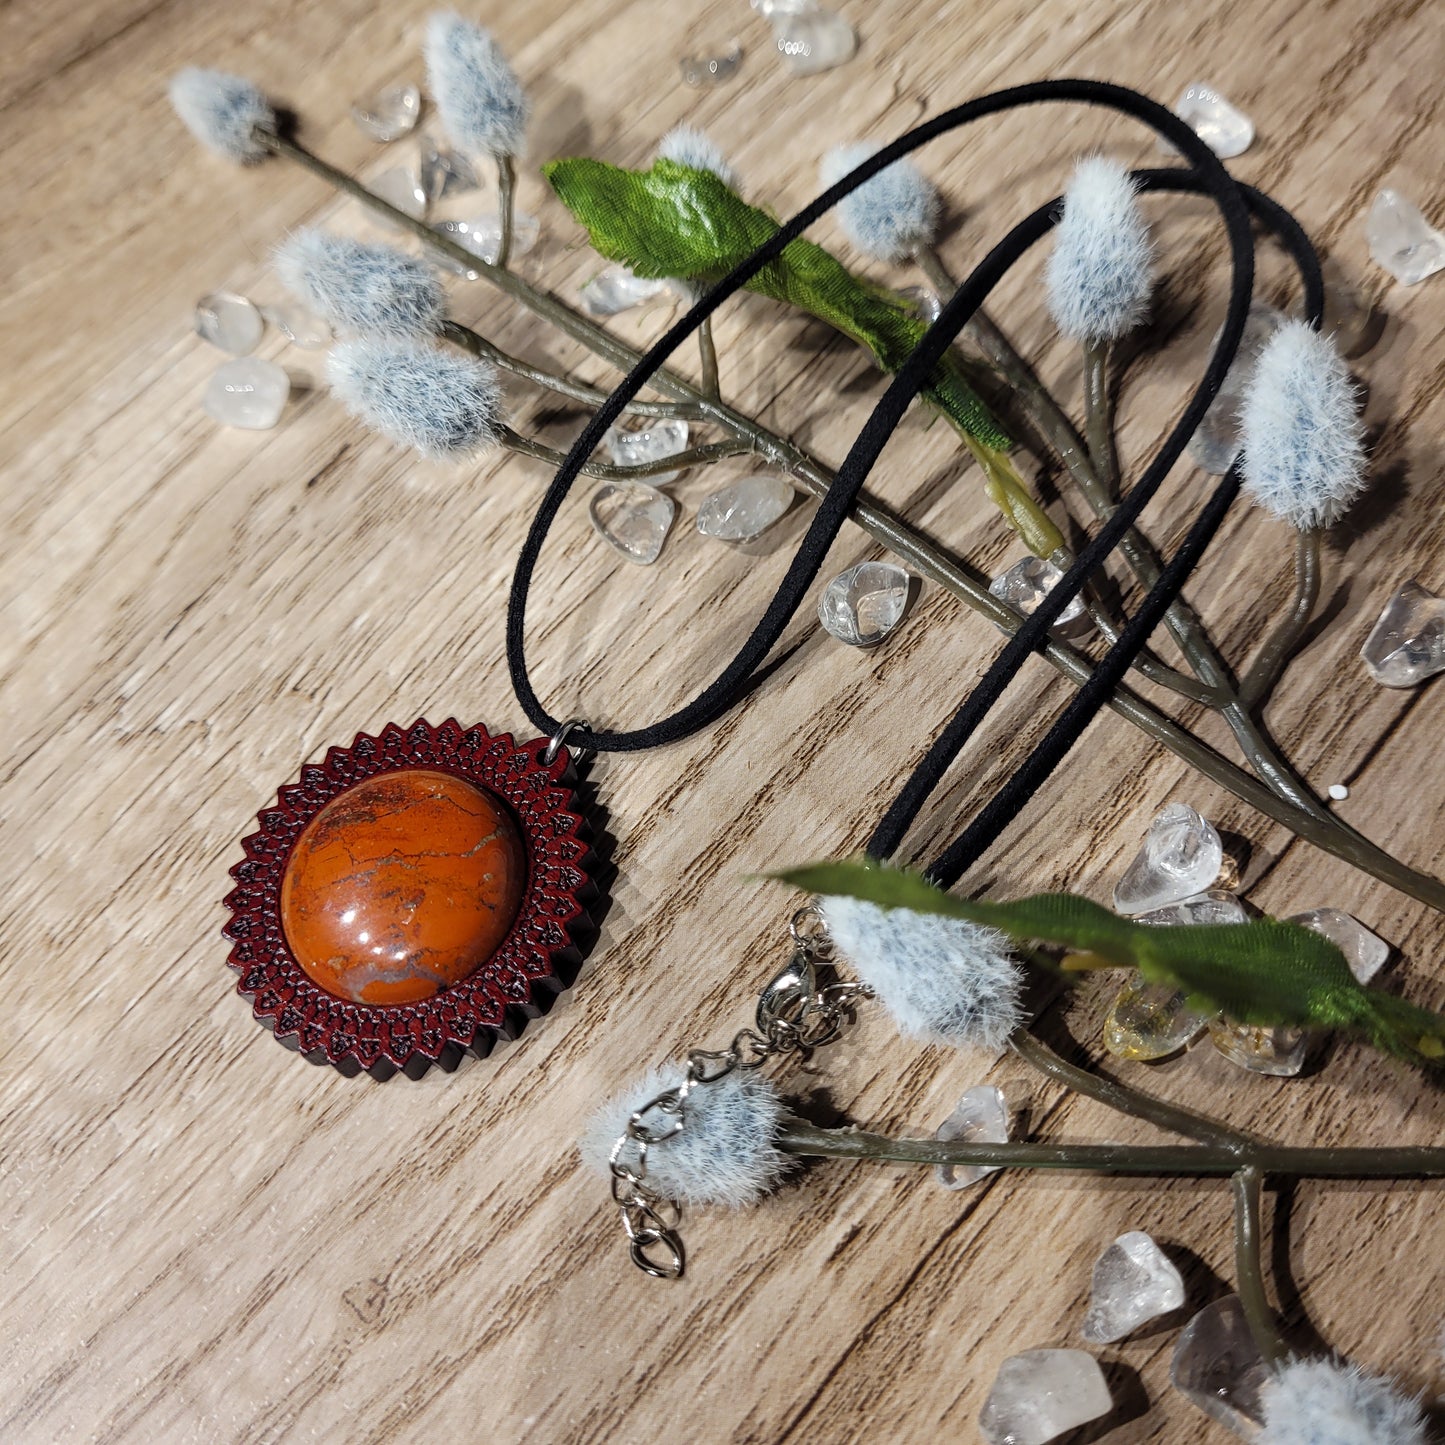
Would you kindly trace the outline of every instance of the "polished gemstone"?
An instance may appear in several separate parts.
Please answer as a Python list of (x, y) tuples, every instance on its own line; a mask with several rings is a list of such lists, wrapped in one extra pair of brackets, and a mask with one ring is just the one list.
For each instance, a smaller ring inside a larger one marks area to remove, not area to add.
[(679, 65), (683, 82), (692, 87), (716, 86), (723, 83), (735, 76), (741, 66), (744, 53), (740, 43), (734, 39), (722, 52), (684, 56)]
[(1147, 1233), (1132, 1230), (1118, 1237), (1100, 1256), (1093, 1267), (1090, 1306), (1079, 1332), (1090, 1343), (1109, 1343), (1123, 1339), (1144, 1324), (1185, 1304), (1184, 1282), (1178, 1270)]
[[(1031, 616), (1065, 574), (1052, 561), (1029, 555), (989, 582), (989, 592), (1024, 617)], [(1083, 599), (1077, 594), (1064, 608), (1051, 630), (1067, 637), (1077, 637), (1088, 631), (1090, 624)]]
[(794, 490), (787, 481), (777, 476), (755, 475), (732, 482), (707, 497), (699, 507), (696, 524), (699, 533), (720, 540), (734, 542), (749, 541), (759, 536), (783, 517), (792, 505)]
[(388, 86), (367, 99), (358, 102), (351, 107), (351, 116), (358, 129), (370, 139), (379, 143), (392, 142), (406, 135), (415, 127), (421, 111), (421, 96), (417, 86), (408, 82)]
[(1227, 1295), (1205, 1307), (1187, 1323), (1176, 1342), (1170, 1370), (1171, 1383), (1203, 1412), (1247, 1441), (1256, 1438), (1262, 1419), (1260, 1394), (1270, 1375), (1251, 1334), (1241, 1302), (1236, 1295)]
[[(1261, 351), (1286, 318), (1283, 312), (1262, 302), (1253, 302), (1250, 307), (1241, 341), (1220, 388), (1188, 445), (1189, 454), (1200, 468), (1213, 475), (1224, 476), (1240, 451), (1240, 416), (1244, 398)], [(1216, 331), (1211, 343), (1211, 351), (1217, 346), (1221, 332)]]
[(525, 889), (528, 859), (516, 825), (499, 799), (452, 775), (424, 769), (407, 769), (370, 778), (343, 792), (319, 812), (299, 837), (287, 862), (281, 889), (281, 917), (286, 939), (300, 966), (318, 985), (341, 998), (368, 1004), (399, 1004), (429, 998), (470, 975), (495, 952), (511, 928)]
[(1384, 189), (1377, 194), (1364, 223), (1371, 258), (1404, 285), (1414, 285), (1445, 268), (1445, 235), (1433, 227), (1414, 203), (1394, 189)]
[(612, 264), (584, 283), (579, 290), (579, 297), (585, 310), (595, 316), (611, 316), (642, 305), (670, 292), (668, 280), (639, 278), (621, 264)]
[[(500, 250), (501, 232), (500, 216), (495, 212), (486, 212), (471, 220), (447, 220), (434, 223), (433, 228), (489, 264), (495, 263)], [(525, 255), (535, 247), (539, 234), (539, 223), (536, 217), (524, 212), (514, 212), (511, 255), (513, 259)], [(476, 279), (479, 273), (444, 253), (433, 252), (434, 260), (445, 269), (468, 279)]]
[(920, 286), (909, 286), (901, 289), (898, 293), (899, 299), (904, 300), (919, 317), (931, 324), (941, 314), (942, 304), (939, 298), (931, 289)]
[(1116, 1057), (1134, 1061), (1150, 1061), (1166, 1057), (1185, 1047), (1199, 1035), (1207, 1025), (1209, 1016), (1190, 1007), (1185, 993), (1171, 985), (1146, 981), (1135, 970), (1116, 995), (1105, 1020), (1103, 1038), (1106, 1049)]
[(777, 14), (773, 19), (776, 49), (797, 75), (808, 75), (822, 72), (841, 65), (853, 56), (857, 47), (857, 36), (849, 22), (834, 11), (819, 7), (788, 14)]
[(1212, 889), (1174, 903), (1136, 915), (1137, 921), (1142, 923), (1180, 926), (1193, 925), (1221, 925), (1248, 922), (1249, 914), (1236, 895), (1222, 889)]
[(267, 305), (261, 309), (265, 320), (282, 332), (292, 344), (304, 349), (322, 349), (329, 345), (333, 336), (330, 325), (299, 301), (285, 300)]
[(1305, 1062), (1309, 1039), (1301, 1029), (1287, 1026), (1264, 1027), (1242, 1024), (1222, 1015), (1209, 1022), (1210, 1038), (1217, 1050), (1232, 1062), (1251, 1072), (1269, 1076), (1291, 1077), (1299, 1074)]
[(1194, 83), (1185, 88), (1175, 108), (1176, 113), (1219, 158), (1228, 159), (1239, 155), (1249, 148), (1255, 138), (1255, 127), (1249, 117), (1233, 105), (1214, 88), (1204, 83)]
[(1335, 908), (1318, 908), (1294, 915), (1289, 920), (1323, 935), (1339, 947), (1356, 979), (1363, 984), (1368, 984), (1380, 971), (1388, 960), (1390, 952), (1388, 944), (1349, 915)]
[(1385, 686), (1404, 688), (1413, 686), (1445, 669), (1445, 600), (1430, 592), (1413, 579), (1403, 583), (1390, 599), (1361, 649), (1360, 654), (1373, 678)]
[(676, 503), (662, 491), (645, 483), (644, 482), (605, 483), (593, 494), (589, 507), (589, 514), (594, 529), (629, 561), (641, 565), (650, 565), (657, 560), (676, 513)]
[(434, 203), (449, 194), (479, 188), (479, 179), (470, 161), (463, 155), (442, 145), (428, 136), (422, 139), (419, 161), (419, 182), (428, 204)]
[[(638, 430), (629, 430), (615, 424), (604, 434), (603, 445), (613, 463), (619, 466), (636, 467), (663, 460), (687, 449), (689, 437), (689, 423), (680, 419), (656, 420)], [(667, 470), (650, 475), (647, 479), (653, 486), (666, 485), (681, 475), (681, 470)]]
[[(419, 220), (425, 215), (427, 204), (426, 196), (416, 172), (407, 166), (397, 166), (386, 170), (371, 183), (370, 190), (378, 197), (406, 215)], [(373, 211), (368, 214), (379, 223), (397, 230), (399, 224), (390, 218)]]
[(237, 356), (248, 355), (259, 344), (264, 330), (263, 315), (248, 298), (234, 293), (215, 292), (201, 298), (195, 307), (194, 324), (197, 334), (220, 349)]
[[(936, 1138), (945, 1142), (976, 1143), (1008, 1143), (1010, 1111), (1003, 1092), (995, 1086), (977, 1086), (966, 1091), (952, 1114), (936, 1131)], [(938, 1180), (946, 1189), (957, 1190), (967, 1188), (997, 1170), (998, 1166), (978, 1165), (940, 1165), (935, 1169)]]
[(901, 621), (907, 606), (911, 581), (909, 574), (895, 564), (883, 562), (865, 562), (849, 568), (832, 579), (819, 600), (819, 621), (830, 635), (851, 646), (869, 647), (881, 642)]
[(1088, 1352), (1069, 1349), (1037, 1349), (1012, 1356), (1002, 1363), (979, 1418), (980, 1431), (988, 1445), (1045, 1445), (1065, 1433), (1108, 1413), (1114, 1405), (1098, 1361)]
[(243, 429), (263, 430), (273, 428), (279, 420), (290, 392), (290, 378), (285, 370), (273, 362), (253, 357), (241, 357), (223, 363), (212, 376), (203, 399), (204, 410), (215, 420), (225, 425)]
[(1211, 888), (1219, 877), (1223, 861), (1222, 843), (1216, 830), (1192, 808), (1178, 803), (1169, 805), (1156, 816), (1146, 835), (1144, 845), (1116, 886), (1113, 897), (1115, 910), (1133, 916), (1186, 900)]

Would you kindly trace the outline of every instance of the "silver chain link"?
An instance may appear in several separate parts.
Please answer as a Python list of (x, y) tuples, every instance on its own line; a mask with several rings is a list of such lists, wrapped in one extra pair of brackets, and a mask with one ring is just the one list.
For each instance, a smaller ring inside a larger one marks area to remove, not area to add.
[(872, 995), (866, 984), (836, 982), (818, 986), (817, 965), (831, 962), (832, 948), (824, 920), (815, 907), (800, 908), (788, 925), (794, 951), (788, 966), (766, 986), (759, 998), (756, 1027), (739, 1030), (725, 1050), (689, 1050), (682, 1083), (655, 1096), (632, 1114), (609, 1156), (612, 1198), (618, 1205), (633, 1264), (655, 1278), (676, 1279), (684, 1272), (685, 1257), (680, 1232), (681, 1210), (647, 1184), (647, 1158), (650, 1147), (675, 1137), (686, 1128), (685, 1104), (695, 1086), (714, 1083), (735, 1071), (756, 1069), (776, 1055), (815, 1049), (834, 1041), (848, 1024), (855, 1000)]

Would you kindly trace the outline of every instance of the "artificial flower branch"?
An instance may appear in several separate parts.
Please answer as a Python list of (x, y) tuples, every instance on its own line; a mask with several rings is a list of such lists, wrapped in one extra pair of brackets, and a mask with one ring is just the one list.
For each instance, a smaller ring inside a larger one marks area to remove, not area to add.
[[(705, 444), (642, 463), (626, 465), (616, 465), (594, 461), (583, 464), (582, 470), (586, 475), (612, 481), (638, 479), (713, 464), (724, 459), (751, 453), (750, 444), (743, 438)], [(515, 452), (557, 466), (565, 459), (565, 452), (518, 433), (507, 427), (499, 427), (498, 438), (502, 445)]]
[(1288, 1354), (1267, 1299), (1261, 1253), (1263, 1231), (1261, 1207), (1262, 1174), (1257, 1163), (1251, 1163), (1233, 1174), (1231, 1182), (1234, 1207), (1235, 1267), (1239, 1298), (1252, 1336), (1261, 1356), (1267, 1364), (1275, 1364)]
[(1239, 705), (1247, 711), (1258, 707), (1270, 694), (1308, 628), (1318, 603), (1321, 581), (1321, 528), (1309, 527), (1296, 532), (1294, 594), (1288, 611), (1267, 639), (1240, 681), (1238, 691)]

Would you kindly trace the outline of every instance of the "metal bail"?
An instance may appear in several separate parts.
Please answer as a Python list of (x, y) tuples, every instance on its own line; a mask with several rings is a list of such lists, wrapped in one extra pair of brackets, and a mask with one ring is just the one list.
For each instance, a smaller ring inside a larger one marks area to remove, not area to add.
[[(558, 754), (572, 732), (586, 733), (590, 731), (590, 724), (583, 718), (570, 718), (562, 723), (550, 740), (542, 756), (543, 766), (549, 766), (555, 762)], [(579, 745), (573, 747), (572, 751), (579, 762), (593, 751), (583, 746)]]

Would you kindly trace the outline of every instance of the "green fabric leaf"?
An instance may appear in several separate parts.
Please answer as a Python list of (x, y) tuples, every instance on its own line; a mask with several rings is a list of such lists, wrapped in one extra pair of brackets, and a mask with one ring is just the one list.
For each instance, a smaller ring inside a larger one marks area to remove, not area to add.
[(1086, 898), (1069, 894), (1040, 894), (1007, 903), (962, 900), (933, 886), (917, 873), (885, 867), (866, 859), (788, 869), (772, 876), (813, 894), (858, 898), (883, 907), (960, 918), (998, 929), (1018, 941), (1035, 940), (1097, 955), (1117, 965), (1138, 968), (1146, 979), (1184, 990), (1201, 1010), (1223, 1012), (1248, 1025), (1339, 1029), (1361, 1034), (1379, 1049), (1422, 1063), (1445, 1060), (1445, 1017), (1358, 983), (1337, 945), (1309, 929), (1271, 917), (1233, 925), (1147, 925), (1119, 916)]
[[(643, 276), (709, 283), (721, 278), (781, 228), (768, 213), (745, 202), (715, 174), (660, 158), (646, 171), (632, 171), (586, 157), (551, 161), (541, 169), (559, 197), (587, 231), (597, 252)], [(928, 328), (893, 294), (853, 275), (823, 247), (799, 237), (746, 285), (748, 289), (808, 312), (867, 348), (883, 371), (897, 372)], [(1007, 450), (1013, 443), (968, 382), (958, 358), (946, 353), (925, 395), (970, 436), (993, 450)]]

